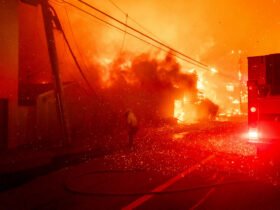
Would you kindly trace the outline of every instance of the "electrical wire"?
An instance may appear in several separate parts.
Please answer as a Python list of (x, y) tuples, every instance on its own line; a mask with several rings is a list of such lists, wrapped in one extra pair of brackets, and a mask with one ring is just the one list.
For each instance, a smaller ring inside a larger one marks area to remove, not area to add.
[[(209, 67), (202, 66), (198, 66), (198, 64), (184, 58), (175, 53), (177, 52), (176, 51), (168, 50), (154, 44), (137, 36), (136, 35), (126, 31), (117, 26), (116, 26), (109, 22), (104, 20), (81, 8), (69, 2), (63, 0), (63, 2), (86, 14), (97, 19), (102, 22), (124, 33), (134, 37), (135, 38), (158, 49), (170, 54), (171, 55), (176, 57), (186, 62), (196, 66), (209, 72), (211, 72), (211, 69), (210, 71)], [(218, 75), (223, 77), (228, 78), (235, 80), (237, 80), (236, 78), (226, 74), (220, 73), (218, 73)], [(127, 26), (128, 26), (127, 24), (123, 23), (121, 24)], [(81, 0), (77, 0), (79, 1)], [(141, 31), (140, 33), (142, 33)]]
[[(92, 92), (96, 94), (95, 90), (94, 89), (91, 85), (83, 71), (73, 51), (71, 46), (65, 33), (60, 23), (60, 25), (60, 26), (60, 27), (62, 35), (66, 43), (70, 53), (73, 59), (75, 64), (79, 71), (82, 77)], [(54, 8), (50, 5), (50, 7), (54, 13), (55, 17), (59, 23), (59, 19), (57, 14)]]
[(72, 27), (72, 26), (69, 16), (67, 8), (64, 6), (62, 7), (64, 8), (66, 15), (66, 19), (67, 19), (70, 30), (74, 43), (74, 45), (75, 45), (78, 52), (78, 53), (82, 59), (81, 59), (83, 63), (83, 64), (88, 71), (89, 71), (83, 56), (79, 49), (79, 47), (77, 43), (76, 42), (74, 34)]
[[(125, 17), (125, 23), (127, 26), (128, 22), (128, 17), (129, 19), (128, 13), (127, 13), (124, 11), (119, 7), (114, 2), (110, 0), (108, 0), (110, 3), (120, 11), (121, 11), (121, 12)], [(125, 32), (123, 38), (122, 44), (120, 50), (120, 54), (122, 53), (124, 46), (126, 34), (127, 27), (125, 27)]]
[[(65, 3), (88, 15), (97, 19), (102, 22), (106, 23), (106, 24), (119, 30), (120, 31), (125, 33), (136, 38), (141, 41), (146, 43), (154, 47), (159, 49), (160, 50), (164, 51), (176, 57), (189, 63), (197, 66), (197, 64), (179, 56), (175, 53), (172, 51), (162, 48), (161, 47), (154, 44), (145, 40), (144, 39), (137, 36), (136, 35), (126, 31), (125, 30), (120, 28), (121, 27), (116, 26), (111, 23), (100, 18), (85, 10), (84, 10), (77, 6), (71, 3), (65, 1)], [(207, 70), (209, 70), (210, 69), (202, 66), (200, 66), (198, 67)]]
[[(180, 57), (177, 55), (173, 53), (168, 50), (164, 49), (149, 42), (137, 36), (126, 31), (96, 16), (68, 2), (64, 2), (75, 8), (87, 14), (88, 15), (93, 17), (109, 25), (110, 26), (115, 28), (138, 39), (139, 40), (148, 44), (154, 47), (159, 49), (160, 50), (164, 51), (167, 53), (187, 62), (191, 64), (196, 65), (196, 64), (185, 59)], [(90, 84), (86, 78), (75, 56), (72, 49), (70, 49), (71, 47), (68, 41), (64, 32), (65, 31), (61, 32), (64, 34), (63, 36), (66, 42), (72, 56), (78, 68), (82, 75), (82, 76), (88, 85), (90, 87), (92, 86), (88, 84)], [(206, 68), (200, 67), (201, 68), (205, 69)], [(89, 88), (91, 89), (93, 88)]]
[[(64, 2), (55, 0), (49, 0), (49, 2), (50, 2), (57, 5), (57, 6), (64, 7), (62, 8), (67, 9), (63, 6), (65, 5)], [(92, 95), (90, 94), (89, 94), (87, 90), (86, 89), (82, 87), (82, 90), (88, 95)], [(65, 48), (66, 46), (67, 45), (66, 42), (64, 42), (64, 53), (66, 50)], [(97, 96), (95, 92), (93, 90), (90, 85), (89, 88), (89, 89), (94, 92), (96, 97)], [(86, 81), (86, 83), (88, 87), (88, 83)], [(69, 25), (71, 25), (70, 22), (69, 20)], [(52, 10), (54, 11), (54, 7)], [(83, 79), (84, 79), (83, 75), (82, 78)], [(67, 48), (69, 49), (68, 45)], [(80, 54), (80, 53), (78, 50), (79, 54)], [(74, 35), (73, 38), (74, 40)], [(76, 46), (78, 49), (77, 45)], [(84, 65), (86, 66), (85, 63)], [(70, 28), (71, 30), (71, 27)], [(71, 31), (72, 33), (72, 30)], [(75, 43), (76, 45), (76, 42)]]
[(149, 30), (136, 21), (135, 19), (128, 15), (128, 13), (126, 12), (117, 5), (114, 1), (110, 0), (107, 0), (122, 13), (125, 15), (127, 15), (127, 18), (131, 20), (138, 26), (145, 31), (152, 35), (160, 41), (163, 42), (161, 39)]
[(119, 11), (125, 15), (128, 14), (123, 10), (115, 3), (111, 0), (108, 0), (111, 4), (115, 6)]
[[(120, 55), (122, 52), (124, 47), (126, 35), (127, 33), (127, 29), (125, 26), (125, 30), (123, 38), (122, 43), (120, 50)], [(127, 14), (126, 17), (126, 23), (127, 25), (128, 16)]]
[[(211, 72), (210, 68), (206, 65), (201, 63), (202, 64), (198, 64), (201, 62), (195, 60), (190, 57), (185, 55), (174, 49), (162, 43), (147, 35), (118, 20), (104, 12), (81, 0), (76, 0), (99, 12), (104, 15), (109, 17), (119, 23), (134, 31), (143, 36), (153, 41), (166, 48), (168, 49), (165, 49), (139, 37), (116, 26), (109, 22), (104, 20), (81, 8), (69, 2), (63, 0), (64, 2), (65, 3), (88, 15), (93, 17), (105, 23), (110, 26), (115, 28), (127, 34), (136, 38), (141, 41), (154, 47), (165, 52), (169, 53), (169, 54), (178, 58), (186, 62), (196, 66), (209, 72)], [(221, 73), (217, 74), (223, 77), (233, 79), (233, 80), (237, 80), (236, 78), (226, 74)], [(189, 60), (193, 60), (195, 62), (193, 62)]]
[(78, 1), (90, 8), (115, 21), (122, 25), (123, 25), (135, 32), (149, 39), (166, 48), (192, 61), (196, 63), (196, 65), (205, 66), (203, 67), (209, 68), (208, 65), (201, 63), (201, 62), (194, 59), (189, 56), (185, 55), (184, 53), (180, 52), (165, 44), (140, 31), (126, 24), (110, 15), (102, 11), (86, 2), (85, 2), (82, 0), (76, 0)]

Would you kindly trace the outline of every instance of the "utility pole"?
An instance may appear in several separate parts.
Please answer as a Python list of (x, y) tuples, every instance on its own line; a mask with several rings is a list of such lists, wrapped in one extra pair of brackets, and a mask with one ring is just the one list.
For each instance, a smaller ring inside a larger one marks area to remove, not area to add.
[(54, 90), (56, 101), (57, 112), (62, 131), (63, 139), (63, 144), (69, 144), (70, 142), (70, 136), (68, 126), (68, 122), (66, 121), (65, 110), (63, 100), (63, 92), (58, 65), (58, 63), (56, 47), (54, 37), (52, 20), (53, 21), (53, 15), (50, 9), (50, 4), (49, 6), (48, 0), (41, 0), (41, 6), (45, 28), (45, 32), (46, 36), (49, 55), (51, 66), (54, 82)]
[(242, 69), (241, 65), (242, 67), (241, 63), (242, 65), (241, 55), (241, 51), (239, 51), (239, 57), (238, 64), (239, 68), (238, 72), (239, 86), (239, 104), (240, 114), (242, 114), (242, 76), (241, 67)]
[(49, 6), (48, 0), (20, 0), (23, 2), (31, 5), (36, 6), (41, 3), (42, 14), (43, 14), (44, 25), (47, 43), (49, 56), (50, 60), (52, 73), (54, 82), (54, 90), (56, 102), (56, 107), (58, 119), (61, 127), (63, 141), (62, 143), (63, 145), (72, 143), (71, 142), (68, 121), (66, 120), (65, 111), (63, 100), (63, 92), (62, 85), (59, 72), (58, 61), (55, 42), (53, 30), (54, 14), (52, 13), (50, 5)]

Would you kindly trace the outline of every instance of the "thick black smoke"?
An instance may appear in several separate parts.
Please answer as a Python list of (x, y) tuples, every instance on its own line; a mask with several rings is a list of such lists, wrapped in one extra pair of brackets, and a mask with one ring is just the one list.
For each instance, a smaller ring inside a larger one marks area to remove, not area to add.
[(144, 91), (149, 90), (155, 91), (168, 90), (176, 92), (190, 92), (196, 95), (197, 91), (196, 85), (197, 83), (197, 75), (192, 73), (187, 74), (181, 72), (181, 66), (172, 55), (168, 54), (162, 59), (157, 58), (154, 54), (144, 53), (134, 57), (130, 55), (122, 55), (115, 60), (111, 65), (110, 73), (110, 77), (108, 79), (111, 88), (122, 87), (128, 86), (132, 88), (140, 88)]

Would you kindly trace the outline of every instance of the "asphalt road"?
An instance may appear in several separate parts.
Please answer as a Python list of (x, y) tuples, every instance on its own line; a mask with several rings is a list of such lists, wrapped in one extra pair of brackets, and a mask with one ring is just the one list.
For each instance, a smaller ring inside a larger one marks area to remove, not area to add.
[(124, 148), (102, 157), (88, 159), (82, 163), (60, 169), (38, 177), (19, 187), (0, 193), (0, 209), (117, 209), (280, 209), (280, 177), (279, 163), (272, 159), (262, 159), (255, 156), (255, 149), (252, 145), (248, 145), (242, 137), (246, 127), (244, 123), (220, 122), (219, 123), (203, 124), (188, 126), (163, 126), (155, 128), (145, 128), (139, 133), (135, 143), (135, 149), (131, 150)]

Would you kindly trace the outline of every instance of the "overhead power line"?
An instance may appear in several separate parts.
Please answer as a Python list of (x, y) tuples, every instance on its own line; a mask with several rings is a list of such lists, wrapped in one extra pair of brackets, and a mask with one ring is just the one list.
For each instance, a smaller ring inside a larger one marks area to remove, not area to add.
[[(125, 15), (126, 19), (126, 23), (125, 23), (127, 26), (127, 19), (130, 19), (131, 20), (137, 25), (145, 31), (149, 33), (159, 40), (159, 41), (163, 43), (163, 41), (157, 36), (149, 30), (143, 26), (130, 16), (129, 16), (127, 12), (125, 11), (112, 0), (107, 0), (116, 8), (124, 15)], [(230, 77), (229, 75), (224, 75), (220, 73), (219, 73), (221, 76)], [(207, 70), (209, 70), (209, 68), (205, 69)], [(204, 69), (206, 68), (202, 68)]]
[(197, 65), (203, 66), (207, 68), (209, 68), (208, 65), (201, 63), (201, 62), (194, 59), (189, 56), (188, 56), (181, 52), (165, 44), (142, 32), (126, 24), (110, 15), (102, 11), (86, 2), (85, 2), (82, 0), (76, 0), (78, 1), (92, 9), (113, 20), (119, 23), (120, 24), (125, 26), (135, 32), (147, 38), (164, 47), (170, 50), (171, 51), (175, 52), (175, 53), (180, 55), (196, 63), (197, 63)]
[[(168, 52), (172, 51), (171, 55), (175, 56), (183, 60), (201, 68), (211, 72), (211, 70), (209, 66), (199, 61), (198, 61), (191, 57), (173, 48), (162, 42), (157, 40), (146, 34), (136, 29), (121, 21), (117, 19), (105, 12), (101, 10), (82, 0), (76, 0), (78, 1), (92, 9), (106, 16), (122, 25), (123, 25), (141, 35), (149, 39), (166, 48), (170, 50)], [(237, 79), (228, 75), (221, 73), (219, 73), (221, 76), (237, 80)], [(112, 0), (108, 0), (111, 2), (119, 9), (124, 13), (125, 13), (122, 9), (115, 4)], [(181, 57), (179, 57), (175, 54), (179, 54), (179, 55), (187, 59), (185, 59), (184, 59)], [(164, 49), (157, 47), (162, 50)], [(191, 60), (192, 62), (188, 61)], [(185, 60), (188, 59), (190, 60)]]
[[(182, 57), (178, 55), (174, 49), (172, 52), (172, 48), (168, 48), (168, 50), (154, 44), (127, 31), (125, 27), (125, 30), (117, 26), (116, 26), (109, 22), (103, 19), (98, 17), (91, 13), (69, 2), (63, 0), (63, 2), (80, 11), (87, 15), (99, 20), (100, 21), (118, 30), (135, 38), (145, 43), (154, 47), (180, 59), (186, 62), (196, 66), (200, 68), (208, 71), (211, 72), (210, 68), (207, 65), (207, 67), (199, 65), (198, 65), (197, 61), (193, 62)], [(223, 77), (228, 78), (235, 80), (237, 80), (235, 77), (225, 74), (219, 72), (217, 74)], [(128, 26), (127, 24), (123, 23), (121, 25)], [(139, 31), (141, 35), (143, 34), (145, 33), (143, 33)], [(79, 1), (81, 0), (77, 0)], [(158, 41), (157, 42), (158, 44)]]
[[(120, 31), (125, 33), (136, 38), (141, 41), (146, 43), (152, 46), (168, 53), (176, 57), (189, 63), (197, 66), (198, 64), (194, 62), (188, 60), (184, 58), (179, 56), (175, 53), (174, 52), (167, 49), (165, 49), (152, 43), (137, 36), (136, 35), (129, 32), (119, 27), (114, 25), (111, 23), (100, 18), (85, 10), (84, 10), (77, 6), (69, 2), (64, 1), (66, 2), (65, 3), (80, 11), (105, 23), (108, 25), (117, 29)], [(210, 69), (202, 66), (199, 66), (199, 67), (204, 69), (208, 70)]]
[(115, 3), (111, 0), (108, 0), (111, 4), (115, 6), (119, 11), (125, 15), (126, 15), (128, 14)]
[[(125, 26), (125, 31), (123, 37), (122, 44), (120, 49), (120, 53), (122, 53), (125, 43), (126, 33), (127, 28)], [(128, 15), (126, 15), (126, 21), (125, 19), (126, 23), (127, 25)]]
[(86, 68), (87, 69), (88, 69), (87, 65), (84, 59), (84, 57), (80, 51), (80, 50), (75, 38), (72, 26), (69, 16), (67, 8), (63, 5), (64, 11), (65, 9), (66, 17), (70, 31), (73, 41), (78, 53), (80, 56), (83, 64)]
[(64, 39), (66, 43), (70, 53), (73, 59), (75, 64), (79, 71), (82, 77), (86, 83), (88, 87), (92, 90), (93, 93), (95, 93), (95, 91), (88, 80), (81, 67), (73, 51), (71, 46), (63, 29), (58, 18), (58, 16), (55, 9), (52, 6), (51, 8), (55, 15), (54, 17), (57, 24), (58, 23), (60, 26), (60, 30)]
[(129, 19), (133, 22), (139, 27), (145, 31), (152, 35), (160, 41), (163, 42), (159, 37), (145, 27), (140, 24), (140, 23), (133, 18), (126, 12), (117, 5), (114, 1), (111, 0), (107, 0), (115, 7), (123, 14)]

